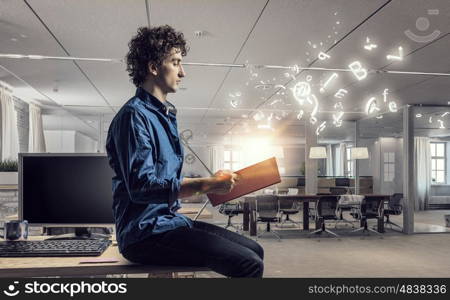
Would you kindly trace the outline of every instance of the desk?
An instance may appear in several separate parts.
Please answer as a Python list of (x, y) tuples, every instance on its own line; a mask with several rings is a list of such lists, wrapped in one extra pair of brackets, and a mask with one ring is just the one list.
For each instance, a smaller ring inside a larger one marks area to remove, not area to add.
[[(8, 258), (4, 257), (0, 258), (0, 278), (17, 277), (33, 277), (66, 276), (72, 277), (81, 276), (88, 276), (112, 274), (137, 274), (141, 273), (162, 274), (184, 272), (211, 271), (205, 267), (188, 267), (143, 265), (131, 263), (120, 254), (114, 239), (113, 244), (109, 246), (101, 256), (93, 257), (14, 257)], [(80, 264), (81, 260), (89, 259), (90, 258), (110, 258), (117, 259), (119, 262), (111, 263), (86, 263)], [(198, 209), (182, 208), (178, 212), (182, 213), (191, 218), (197, 214)], [(201, 219), (208, 218), (212, 218), (212, 213), (205, 209), (199, 217)], [(30, 236), (29, 240), (44, 240), (49, 236)], [(17, 219), (16, 215), (13, 219)]]
[[(186, 216), (192, 219), (195, 217), (200, 209), (201, 208), (189, 208), (181, 207), (177, 212)], [(199, 216), (198, 219), (212, 219), (213, 217), (212, 213), (208, 210), (206, 209), (205, 208)]]
[[(256, 217), (256, 195), (250, 195), (244, 197), (243, 210), (243, 230), (245, 231), (249, 230), (250, 236), (254, 236), (257, 234)], [(321, 196), (315, 195), (306, 195), (278, 195), (278, 198), (283, 199), (287, 199), (292, 200), (303, 203), (303, 230), (309, 230), (309, 202), (311, 201), (315, 202)], [(318, 226), (318, 224), (315, 225)]]
[[(34, 277), (65, 276), (74, 277), (113, 274), (137, 274), (141, 273), (162, 274), (184, 272), (211, 271), (205, 267), (183, 267), (165, 266), (143, 265), (132, 263), (123, 258), (114, 242), (101, 256), (93, 257), (22, 257), (0, 258), (0, 278), (17, 277)], [(86, 263), (80, 264), (80, 261), (90, 258), (115, 258), (119, 262), (111, 263)], [(49, 236), (32, 236), (29, 240), (43, 240)]]
[[(244, 196), (243, 207), (243, 231), (249, 231), (250, 236), (254, 236), (257, 234), (256, 217), (256, 195), (250, 195)], [(303, 203), (303, 230), (309, 230), (309, 202), (315, 202), (322, 196), (318, 195), (278, 195), (279, 198), (288, 199), (292, 199), (295, 201)], [(383, 233), (384, 231), (384, 211), (385, 210), (381, 209), (381, 216), (378, 220), (377, 227), (378, 232)], [(371, 197), (382, 197), (384, 202), (389, 201), (391, 195), (364, 194), (364, 198)], [(317, 219), (316, 221), (316, 229), (319, 225)]]

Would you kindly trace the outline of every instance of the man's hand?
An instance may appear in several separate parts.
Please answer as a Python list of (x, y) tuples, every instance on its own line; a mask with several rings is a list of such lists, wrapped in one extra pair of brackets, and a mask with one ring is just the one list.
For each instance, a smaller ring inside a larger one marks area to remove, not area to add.
[(226, 170), (220, 170), (210, 177), (198, 178), (184, 178), (180, 188), (179, 197), (184, 198), (189, 197), (193, 195), (197, 195), (200, 193), (225, 194), (231, 191), (238, 182), (239, 180), (239, 175), (230, 171)]
[(238, 174), (232, 172), (228, 170), (220, 170), (213, 175), (215, 176), (210, 177), (210, 181), (211, 183), (209, 189), (206, 193), (221, 194), (225, 194), (230, 192), (238, 182), (239, 178)]

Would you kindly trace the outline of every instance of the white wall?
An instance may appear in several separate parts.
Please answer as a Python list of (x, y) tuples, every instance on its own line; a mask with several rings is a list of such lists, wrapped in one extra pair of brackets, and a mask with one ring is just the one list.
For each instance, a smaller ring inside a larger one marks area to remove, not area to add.
[[(388, 194), (399, 193), (403, 192), (403, 138), (380, 137), (376, 142), (372, 148), (373, 156), (372, 172), (374, 181), (374, 193)], [(395, 153), (395, 176), (393, 181), (385, 181), (384, 174), (384, 153)]]
[(44, 132), (46, 147), (47, 152), (58, 153), (73, 153), (88, 152), (92, 153), (97, 151), (97, 142), (85, 135), (76, 131), (72, 130), (45, 130)]
[(93, 153), (97, 152), (97, 141), (96, 141), (85, 135), (79, 132), (75, 132), (75, 152), (80, 153)]
[(71, 130), (44, 130), (44, 133), (46, 145), (46, 151), (54, 153), (71, 153), (75, 152), (75, 131)]

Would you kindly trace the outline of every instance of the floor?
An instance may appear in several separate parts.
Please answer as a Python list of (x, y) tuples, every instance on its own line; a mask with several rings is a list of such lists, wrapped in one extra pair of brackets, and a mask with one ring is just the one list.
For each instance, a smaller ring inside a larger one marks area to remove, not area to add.
[[(265, 277), (375, 277), (450, 277), (450, 260), (448, 249), (450, 249), (450, 234), (443, 233), (435, 234), (420, 234), (406, 235), (388, 228), (381, 238), (375, 235), (350, 234), (351, 226), (340, 225), (335, 230), (333, 222), (328, 228), (342, 236), (338, 239), (326, 236), (315, 237), (309, 238), (308, 234), (292, 227), (280, 228), (273, 227), (281, 237), (281, 242), (274, 235), (266, 234), (257, 240), (265, 250)], [(450, 211), (439, 210), (415, 214), (416, 229), (428, 230), (432, 232), (438, 230), (449, 230), (445, 226), (443, 215), (450, 214)], [(207, 209), (213, 213), (213, 218), (206, 221), (222, 226), (226, 223), (226, 218), (218, 213), (217, 209), (208, 206)], [(196, 277), (222, 277), (213, 272), (196, 273)], [(392, 221), (401, 225), (402, 217), (392, 217)], [(242, 222), (241, 216), (231, 219), (236, 223)], [(196, 204), (185, 204), (191, 207), (199, 206)], [(375, 226), (375, 222), (371, 222), (369, 226)], [(262, 224), (259, 229), (265, 230)], [(298, 215), (295, 219), (299, 219)]]
[[(338, 239), (325, 236), (308, 238), (308, 233), (294, 228), (273, 228), (282, 237), (280, 242), (272, 235), (265, 235), (257, 240), (265, 250), (265, 277), (347, 277), (450, 277), (450, 234), (442, 233), (405, 235), (388, 228), (382, 239), (376, 236), (365, 236), (358, 234), (350, 234), (351, 227), (340, 225), (336, 230), (332, 224), (328, 227), (342, 236)], [(450, 228), (445, 227), (444, 215), (450, 215), (450, 210), (435, 210), (415, 213), (415, 230), (421, 232), (449, 232)], [(212, 213), (213, 218), (204, 220), (222, 226), (226, 224), (227, 218), (219, 213), (217, 209), (208, 205), (207, 209)], [(215, 272), (199, 272), (194, 275), (201, 278), (223, 277)], [(393, 216), (392, 221), (402, 226), (402, 216)], [(232, 218), (234, 223), (242, 223), (242, 215)], [(183, 204), (184, 207), (199, 207), (201, 204)], [(146, 277), (148, 274), (135, 274), (128, 277)], [(0, 215), (5, 215), (12, 212), (0, 210)], [(301, 215), (296, 215), (293, 220), (299, 220)], [(262, 224), (260, 230), (265, 230)], [(193, 274), (186, 274), (187, 278)]]

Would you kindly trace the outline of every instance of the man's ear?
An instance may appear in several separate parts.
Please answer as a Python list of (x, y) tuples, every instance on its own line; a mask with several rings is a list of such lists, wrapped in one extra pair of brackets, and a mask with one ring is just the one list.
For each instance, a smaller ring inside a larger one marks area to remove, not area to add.
[(158, 70), (155, 64), (153, 63), (148, 63), (148, 69), (149, 73), (155, 76), (157, 76), (158, 72)]

